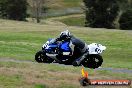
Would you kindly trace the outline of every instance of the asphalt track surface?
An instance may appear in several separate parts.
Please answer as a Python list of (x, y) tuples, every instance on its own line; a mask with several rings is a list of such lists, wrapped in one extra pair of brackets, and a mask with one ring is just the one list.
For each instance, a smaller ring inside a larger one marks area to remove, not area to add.
[[(118, 73), (123, 73), (132, 74), (132, 70), (128, 69), (118, 68), (108, 68), (100, 67), (95, 69), (96, 70), (104, 70)], [(7, 59), (0, 59), (0, 62), (10, 62), (23, 63), (33, 63), (34, 64), (38, 62), (26, 60), (21, 60)], [(71, 65), (65, 65), (56, 63), (52, 63), (52, 64), (64, 66), (73, 66)]]

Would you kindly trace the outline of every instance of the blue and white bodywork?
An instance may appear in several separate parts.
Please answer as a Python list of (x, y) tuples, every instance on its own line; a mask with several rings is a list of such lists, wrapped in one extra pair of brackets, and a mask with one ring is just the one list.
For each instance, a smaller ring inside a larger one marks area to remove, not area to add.
[[(40, 63), (40, 62), (47, 63), (55, 63), (53, 62), (57, 63), (69, 65), (73, 65), (72, 63), (78, 58), (82, 55), (72, 43), (71, 41), (63, 41), (55, 43), (54, 42), (55, 39), (49, 39), (44, 45), (43, 43), (42, 50), (38, 51), (35, 55), (35, 60)], [(102, 65), (103, 61), (103, 59), (101, 55), (101, 54), (106, 48), (106, 47), (100, 44), (96, 43), (94, 43), (87, 45), (88, 47), (87, 46), (88, 50), (87, 48), (88, 52), (86, 55), (82, 60), (80, 64), (81, 65), (85, 66), (83, 67), (93, 68), (93, 69), (97, 68)]]
[(91, 43), (93, 44), (89, 44), (88, 47), (89, 54), (101, 54), (105, 49), (106, 51), (106, 47), (100, 44), (96, 43)]
[(64, 61), (68, 60), (68, 58), (72, 53), (72, 49), (70, 47), (70, 42), (65, 42), (57, 43), (53, 44), (55, 43), (51, 43), (49, 42), (53, 40), (51, 39), (49, 39), (42, 47), (42, 49), (44, 49), (46, 53), (47, 56), (53, 59), (58, 60), (57, 56), (60, 54), (62, 56), (63, 54), (63, 58), (61, 58), (63, 62)]

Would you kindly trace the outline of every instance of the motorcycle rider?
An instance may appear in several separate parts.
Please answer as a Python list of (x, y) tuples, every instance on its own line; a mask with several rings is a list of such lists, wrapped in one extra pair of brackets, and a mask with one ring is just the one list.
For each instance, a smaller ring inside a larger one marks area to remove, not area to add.
[(55, 43), (59, 41), (71, 41), (72, 45), (73, 46), (74, 46), (72, 49), (72, 51), (73, 53), (76, 46), (77, 49), (78, 47), (81, 54), (81, 56), (80, 57), (75, 59), (72, 64), (74, 65), (72, 66), (79, 66), (82, 61), (86, 56), (88, 54), (87, 50), (88, 48), (86, 43), (85, 43), (81, 40), (77, 38), (72, 35), (71, 34), (68, 30), (61, 32), (58, 38), (56, 38), (49, 42), (51, 43)]

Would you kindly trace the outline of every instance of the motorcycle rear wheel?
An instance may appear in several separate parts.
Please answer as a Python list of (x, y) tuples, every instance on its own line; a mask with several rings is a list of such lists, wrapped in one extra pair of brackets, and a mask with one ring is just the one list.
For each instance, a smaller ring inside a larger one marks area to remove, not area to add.
[(90, 54), (92, 55), (88, 55), (86, 59), (84, 59), (83, 63), (82, 63), (84, 67), (93, 68), (93, 69), (97, 68), (102, 65), (103, 61), (103, 59), (101, 55), (97, 54)]
[(51, 63), (55, 60), (52, 59), (49, 59), (46, 55), (44, 51), (40, 50), (42, 51), (38, 51), (35, 55), (35, 60), (39, 63)]

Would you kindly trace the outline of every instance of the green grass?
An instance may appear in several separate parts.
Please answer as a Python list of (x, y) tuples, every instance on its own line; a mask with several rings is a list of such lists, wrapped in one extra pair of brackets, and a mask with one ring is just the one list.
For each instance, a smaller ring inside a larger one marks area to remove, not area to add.
[[(26, 60), (34, 60), (34, 56), (37, 51), (41, 49), (42, 44), (49, 38), (52, 38), (57, 36), (62, 30), (63, 29), (65, 29), (65, 26), (52, 26), (39, 24), (35, 24), (23, 22), (7, 21), (1, 20), (0, 31), (0, 57), (4, 57), (17, 59)], [(90, 43), (95, 42), (100, 43), (106, 46), (107, 48), (103, 55), (104, 59), (104, 61), (103, 66), (106, 67), (125, 68), (131, 69), (132, 67), (131, 63), (132, 61), (132, 53), (131, 55), (132, 49), (132, 44), (131, 31), (112, 30), (98, 29), (86, 28), (82, 28), (72, 27), (70, 30), (74, 35), (80, 38), (89, 44)]]
[(46, 3), (48, 7), (48, 8), (53, 9), (57, 9), (55, 10), (59, 9), (70, 8), (77, 7), (81, 7), (81, 3), (83, 3), (82, 0), (53, 0)]
[[(23, 81), (22, 83), (22, 79), (21, 76), (17, 75), (12, 76), (0, 75), (0, 80), (1, 80), (0, 84), (2, 87), (0, 88), (4, 88), (4, 87), (9, 88), (20, 87), (18, 86), (22, 85)], [(9, 85), (11, 86), (8, 86)]]
[(85, 24), (85, 19), (82, 15), (81, 17), (70, 17), (58, 20), (61, 22), (67, 25), (72, 26), (84, 26)]
[(76, 7), (80, 6), (80, 5), (82, 2), (82, 0), (62, 0), (65, 6), (68, 7)]
[[(1, 58), (2, 56), (9, 57), (7, 56), (11, 55), (9, 56), (13, 58), (13, 56), (15, 57), (19, 57), (23, 59), (26, 58), (26, 59), (29, 58), (34, 58), (32, 57), (31, 57), (33, 53), (34, 54), (36, 51), (34, 49), (35, 47), (40, 45), (42, 44), (37, 43), (41, 40), (37, 41), (39, 40), (34, 40), (34, 41), (32, 40), (38, 37), (36, 36), (32, 36), (31, 34), (19, 33), (10, 33), (6, 32), (8, 33), (0, 33), (1, 46), (0, 47), (1, 48), (0, 51), (1, 53), (0, 54)], [(42, 38), (41, 41), (44, 41), (44, 38)]]
[[(62, 88), (80, 88), (80, 86), (78, 80), (81, 76), (81, 67), (65, 66), (64, 64), (63, 66), (55, 64), (44, 64), (26, 63), (8, 62), (0, 62), (0, 87), (3, 88), (18, 88), (22, 87), (27, 88)], [(92, 79), (130, 79), (131, 81), (132, 77), (132, 74), (131, 74), (113, 73), (109, 71), (95, 71), (90, 69), (86, 69), (84, 70), (89, 72), (89, 78)], [(108, 86), (107, 88), (109, 88)], [(114, 88), (113, 86), (112, 88)]]
[[(27, 63), (21, 62), (5, 62), (1, 61), (0, 64), (0, 87), (3, 88), (21, 88), (19, 87), (28, 88), (42, 88), (40, 87), (51, 88), (55, 87), (58, 88), (79, 88), (80, 86), (78, 80), (79, 77), (81, 77), (81, 67), (77, 67), (61, 65), (53, 64), (39, 64), (35, 62)], [(31, 23), (6, 20), (0, 20), (0, 60), (3, 59), (10, 59), (25, 60), (34, 61), (34, 56), (36, 52), (40, 50), (43, 43), (49, 38), (56, 37), (60, 32), (66, 28), (66, 26), (47, 25)], [(132, 70), (132, 63), (131, 65), (132, 59), (132, 36), (131, 38), (132, 32), (130, 31), (114, 30), (90, 28), (78, 27), (68, 27), (72, 34), (73, 34), (83, 40), (87, 43), (94, 43), (92, 42), (100, 43), (106, 46), (107, 47), (106, 51), (102, 54), (104, 61), (102, 67), (130, 69)], [(98, 79), (112, 78), (115, 79), (131, 79), (132, 75), (131, 74), (119, 73), (115, 73), (108, 71), (96, 71), (96, 75), (94, 71), (95, 70), (89, 69), (84, 69), (89, 72), (89, 74), (90, 78), (94, 78), (98, 77)]]
[(36, 83), (35, 88), (47, 88), (45, 85), (37, 84)]
[[(75, 68), (71, 66), (60, 66), (53, 64), (38, 64), (26, 63), (8, 62), (0, 62), (0, 87), (3, 88), (18, 88), (22, 87), (27, 88), (60, 88), (75, 88), (79, 87), (78, 78), (81, 77), (80, 70), (80, 68)], [(71, 82), (75, 80), (75, 82)], [(91, 71), (90, 74), (92, 73)], [(77, 85), (74, 84), (76, 83)], [(64, 76), (65, 74), (65, 78)], [(68, 72), (65, 72), (66, 71)]]

